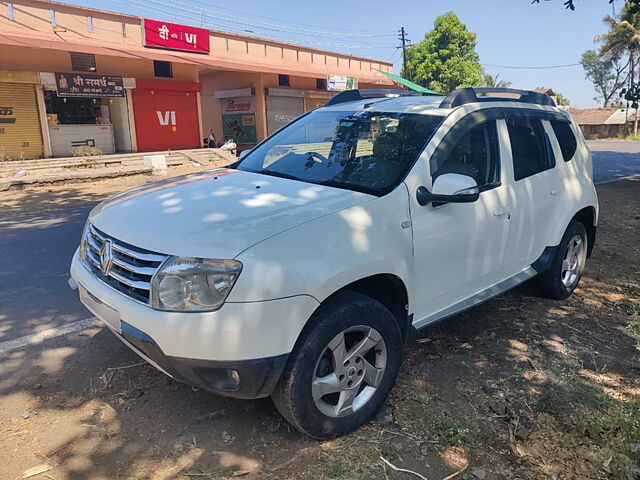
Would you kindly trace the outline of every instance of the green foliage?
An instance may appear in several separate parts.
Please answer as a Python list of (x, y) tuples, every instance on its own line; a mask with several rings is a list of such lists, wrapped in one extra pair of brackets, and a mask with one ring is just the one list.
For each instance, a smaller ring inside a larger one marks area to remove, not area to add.
[(567, 106), (571, 105), (570, 104), (570, 100), (561, 93), (557, 92), (555, 92), (555, 100), (558, 105)]
[[(576, 7), (575, 6), (575, 0), (565, 0), (563, 3), (565, 7), (566, 8), (571, 10), (574, 11)], [(628, 0), (624, 3), (637, 9), (640, 4), (639, 0)], [(532, 3), (540, 3), (540, 0), (532, 0)], [(614, 3), (615, 0), (608, 0), (609, 5), (610, 4)]]
[(467, 28), (453, 12), (448, 12), (435, 20), (433, 29), (426, 33), (424, 40), (409, 47), (407, 51), (407, 71), (404, 76), (432, 90), (445, 94), (460, 87), (477, 86), (483, 84), (482, 68), (479, 62), (479, 57), (475, 49), (477, 42), (475, 33), (469, 32)]
[(511, 86), (513, 82), (506, 80), (499, 80), (499, 74), (493, 75), (487, 73), (483, 74), (483, 75), (483, 85), (486, 87), (490, 87), (507, 88)]
[(605, 56), (594, 50), (588, 50), (581, 57), (581, 63), (585, 72), (585, 78), (591, 81), (596, 89), (597, 95), (594, 99), (598, 101), (602, 101), (604, 108), (608, 108), (615, 99), (615, 95), (625, 83), (627, 75), (623, 73), (625, 66), (620, 65), (619, 59), (615, 57)]
[[(557, 105), (568, 106), (570, 105), (570, 100), (561, 93), (556, 91), (554, 91), (554, 93), (553, 97)], [(547, 90), (547, 88), (545, 87), (537, 87), (537, 90)]]

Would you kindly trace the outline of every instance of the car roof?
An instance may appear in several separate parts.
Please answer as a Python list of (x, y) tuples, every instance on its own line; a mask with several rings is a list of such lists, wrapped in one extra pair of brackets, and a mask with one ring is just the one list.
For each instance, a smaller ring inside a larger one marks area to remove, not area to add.
[(328, 101), (323, 109), (339, 111), (358, 111), (369, 110), (390, 112), (446, 115), (460, 107), (474, 105), (474, 109), (486, 107), (494, 107), (542, 110), (563, 113), (548, 95), (533, 91), (505, 88), (483, 87), (468, 87), (455, 90), (446, 96), (423, 94), (417, 92), (405, 90), (349, 90), (339, 93)]
[(369, 110), (390, 112), (397, 113), (410, 113), (446, 115), (452, 110), (439, 107), (445, 96), (398, 96), (396, 97), (369, 98), (348, 102), (340, 103), (323, 107), (324, 110), (345, 111), (354, 111)]

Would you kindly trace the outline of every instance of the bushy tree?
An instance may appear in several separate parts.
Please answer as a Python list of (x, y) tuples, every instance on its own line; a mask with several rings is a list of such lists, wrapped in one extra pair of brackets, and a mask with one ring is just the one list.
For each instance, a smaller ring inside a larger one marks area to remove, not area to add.
[(467, 28), (453, 12), (448, 12), (435, 20), (433, 29), (427, 32), (423, 40), (409, 47), (407, 54), (407, 64), (404, 76), (434, 91), (445, 94), (457, 88), (471, 86), (480, 86), (483, 82), (482, 75), (483, 71), (479, 61), (479, 57), (475, 49), (477, 42), (475, 33), (469, 32)]
[(585, 72), (585, 78), (592, 82), (597, 93), (595, 100), (602, 102), (604, 109), (616, 103), (617, 95), (626, 82), (628, 74), (624, 73), (627, 65), (621, 64), (620, 59), (616, 57), (605, 56), (594, 50), (588, 50), (582, 55), (581, 62)]

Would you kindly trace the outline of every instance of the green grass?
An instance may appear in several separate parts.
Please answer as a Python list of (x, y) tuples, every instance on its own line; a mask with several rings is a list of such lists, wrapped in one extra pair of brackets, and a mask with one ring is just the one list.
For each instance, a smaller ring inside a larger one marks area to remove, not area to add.
[(462, 419), (452, 417), (447, 410), (446, 406), (427, 396), (422, 396), (420, 405), (416, 410), (415, 414), (417, 418), (421, 436), (435, 440), (441, 445), (446, 446), (457, 446), (468, 444), (473, 437), (472, 433), (475, 429), (470, 425), (466, 424)]

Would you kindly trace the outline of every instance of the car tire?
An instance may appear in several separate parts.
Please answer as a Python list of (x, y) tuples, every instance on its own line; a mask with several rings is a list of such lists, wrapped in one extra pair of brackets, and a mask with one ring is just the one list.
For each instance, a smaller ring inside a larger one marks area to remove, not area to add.
[(336, 294), (318, 308), (299, 337), (272, 397), (275, 406), (285, 419), (300, 432), (316, 439), (327, 439), (347, 434), (371, 420), (383, 405), (396, 380), (403, 356), (402, 336), (397, 321), (388, 309), (368, 296), (353, 291), (344, 291)]
[(586, 229), (581, 222), (572, 220), (563, 236), (549, 269), (537, 277), (537, 284), (542, 296), (554, 299), (565, 299), (570, 296), (578, 285), (585, 268), (588, 247)]

